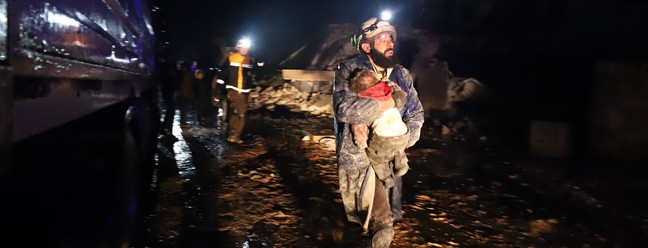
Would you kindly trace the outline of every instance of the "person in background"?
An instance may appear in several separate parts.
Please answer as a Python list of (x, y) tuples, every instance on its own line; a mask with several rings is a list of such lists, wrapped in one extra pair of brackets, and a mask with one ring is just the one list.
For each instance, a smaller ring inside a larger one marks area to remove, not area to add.
[(180, 113), (180, 123), (181, 127), (188, 127), (189, 125), (187, 122), (188, 115), (194, 105), (193, 102), (194, 87), (193, 86), (194, 75), (190, 70), (190, 65), (186, 62), (182, 62), (180, 65), (179, 77), (180, 83), (180, 90), (178, 98), (178, 102)]
[(371, 165), (371, 161), (364, 149), (361, 149), (354, 143), (351, 124), (373, 123), (385, 111), (394, 107), (396, 102), (392, 99), (382, 101), (360, 96), (350, 90), (350, 82), (354, 71), (366, 69), (373, 71), (379, 79), (393, 82), (406, 93), (406, 100), (400, 112), (403, 121), (409, 130), (409, 135), (406, 147), (411, 147), (419, 140), (424, 118), (424, 112), (411, 76), (408, 70), (399, 64), (394, 48), (397, 35), (396, 30), (389, 22), (371, 18), (362, 24), (352, 41), (360, 53), (339, 63), (335, 71), (333, 90), (334, 126), (336, 138), (336, 153), (339, 175), (339, 186), (348, 221), (360, 224), (370, 237), (371, 247), (390, 247), (394, 234), (393, 222), (402, 219), (402, 177), (392, 174), (395, 187), (387, 188), (382, 180), (376, 180), (376, 174)]
[(222, 69), (217, 69), (215, 73), (212, 76), (211, 84), (212, 94), (211, 92), (212, 98), (212, 105), (216, 113), (216, 117), (217, 125), (220, 125), (221, 123), (225, 123), (229, 120), (227, 114), (228, 107), (227, 95), (227, 91), (223, 80), (219, 79), (219, 75), (222, 73)]
[(194, 78), (193, 83), (195, 90), (195, 101), (196, 111), (199, 124), (205, 126), (215, 126), (216, 122), (216, 113), (213, 107), (212, 102), (212, 84), (210, 80), (206, 80), (205, 73), (202, 69), (196, 69), (194, 72), (195, 77)]
[(256, 59), (248, 54), (251, 43), (248, 39), (240, 39), (236, 45), (236, 51), (230, 54), (223, 65), (221, 73), (216, 80), (217, 83), (225, 86), (228, 109), (223, 111), (228, 111), (227, 117), (228, 121), (228, 142), (240, 144), (243, 143), (241, 136), (245, 126), (246, 116), (248, 109), (248, 96), (254, 87), (255, 67)]
[(198, 61), (196, 60), (191, 60), (190, 64), (189, 65), (189, 69), (191, 73), (195, 73), (196, 70), (199, 69), (198, 65)]
[(157, 71), (156, 75), (157, 79), (160, 84), (160, 88), (161, 98), (165, 108), (164, 113), (164, 119), (161, 127), (165, 133), (170, 133), (172, 126), (176, 108), (176, 96), (178, 89), (177, 79), (178, 71), (176, 65), (173, 61), (173, 57), (168, 54), (165, 54), (158, 57)]

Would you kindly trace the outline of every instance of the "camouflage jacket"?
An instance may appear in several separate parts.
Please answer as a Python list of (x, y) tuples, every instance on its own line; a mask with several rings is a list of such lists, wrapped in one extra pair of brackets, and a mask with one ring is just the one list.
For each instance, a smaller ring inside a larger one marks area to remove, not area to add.
[[(378, 100), (369, 98), (359, 97), (348, 89), (351, 73), (365, 68), (372, 69), (371, 63), (366, 54), (359, 54), (342, 62), (336, 67), (333, 89), (334, 126), (336, 138), (336, 151), (339, 174), (339, 185), (347, 217), (349, 221), (360, 223), (356, 201), (359, 194), (359, 188), (365, 178), (370, 163), (365, 150), (358, 148), (354, 143), (350, 124), (365, 123), (371, 123), (380, 116)], [(410, 131), (410, 136), (406, 147), (410, 147), (418, 141), (424, 120), (424, 111), (415, 88), (409, 71), (400, 65), (396, 65), (388, 78), (397, 84), (407, 95), (405, 105), (401, 112), (402, 118)], [(401, 218), (401, 195), (402, 185), (400, 177), (395, 177), (396, 186), (391, 189), (391, 206), (395, 221)]]

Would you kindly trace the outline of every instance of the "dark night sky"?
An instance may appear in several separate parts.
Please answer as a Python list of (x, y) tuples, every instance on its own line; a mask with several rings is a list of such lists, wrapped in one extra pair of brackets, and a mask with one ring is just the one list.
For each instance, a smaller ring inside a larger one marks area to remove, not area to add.
[[(646, 50), (643, 45), (647, 39), (644, 27), (648, 26), (648, 4), (633, 0), (616, 1), (612, 0), (589, 1), (581, 0), (550, 0), (522, 1), (512, 0), (490, 1), (420, 0), (389, 1), (363, 0), (331, 0), (327, 1), (313, 0), (273, 0), (269, 1), (253, 0), (225, 1), (197, 0), (153, 0), (154, 5), (160, 6), (166, 23), (170, 41), (180, 56), (187, 55), (209, 60), (217, 54), (218, 38), (227, 46), (232, 46), (239, 37), (248, 36), (252, 38), (254, 45), (252, 53), (261, 58), (271, 55), (287, 55), (299, 48), (307, 38), (328, 24), (345, 23), (359, 24), (370, 17), (375, 16), (383, 9), (391, 9), (394, 13), (394, 22), (397, 26), (408, 25), (429, 30), (438, 34), (467, 37), (476, 36), (487, 37), (517, 44), (516, 49), (537, 50), (536, 55), (555, 53), (562, 57), (565, 53), (558, 50), (580, 50), (577, 54), (592, 54), (609, 56), (618, 52), (642, 56)], [(470, 18), (480, 18), (475, 21), (470, 24)], [(636, 49), (643, 49), (638, 54)]]
[(392, 9), (396, 16), (401, 12), (411, 20), (411, 12), (405, 10), (416, 4), (411, 3), (394, 1), (358, 0), (350, 1), (330, 1), (308, 0), (303, 1), (285, 0), (261, 1), (255, 0), (223, 1), (212, 1), (190, 0), (179, 1), (173, 0), (158, 0), (153, 3), (160, 7), (166, 16), (168, 27), (168, 31), (171, 35), (170, 40), (180, 50), (193, 54), (216, 53), (207, 49), (215, 49), (215, 39), (224, 39), (226, 45), (232, 46), (237, 39), (243, 36), (248, 36), (253, 39), (254, 44), (253, 53), (260, 54), (289, 54), (301, 46), (311, 33), (318, 32), (326, 25), (332, 23), (346, 23), (359, 24), (369, 18), (378, 14), (381, 9)]

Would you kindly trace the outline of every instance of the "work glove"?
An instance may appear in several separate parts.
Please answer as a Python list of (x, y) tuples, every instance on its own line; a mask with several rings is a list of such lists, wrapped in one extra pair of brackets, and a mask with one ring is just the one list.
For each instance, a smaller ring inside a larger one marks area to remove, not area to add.
[(407, 98), (407, 94), (397, 85), (393, 82), (388, 80), (387, 84), (392, 88), (392, 97), (395, 103), (395, 107), (400, 111), (404, 108)]

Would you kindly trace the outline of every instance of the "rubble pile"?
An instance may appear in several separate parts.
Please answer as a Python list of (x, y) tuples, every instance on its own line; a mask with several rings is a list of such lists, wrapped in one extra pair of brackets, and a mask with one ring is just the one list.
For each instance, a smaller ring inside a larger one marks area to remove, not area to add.
[(256, 90), (250, 93), (250, 99), (249, 104), (251, 109), (265, 108), (272, 111), (279, 106), (283, 106), (293, 112), (304, 112), (315, 116), (332, 118), (333, 114), (332, 101), (332, 95), (316, 91), (312, 92), (302, 91), (291, 83), (286, 82), (282, 85), (277, 87), (269, 86), (265, 87), (257, 86)]

